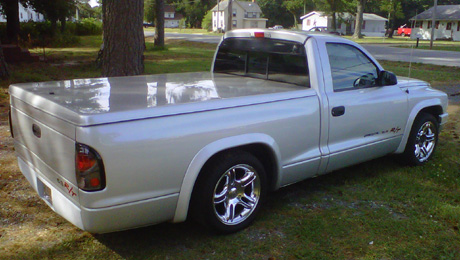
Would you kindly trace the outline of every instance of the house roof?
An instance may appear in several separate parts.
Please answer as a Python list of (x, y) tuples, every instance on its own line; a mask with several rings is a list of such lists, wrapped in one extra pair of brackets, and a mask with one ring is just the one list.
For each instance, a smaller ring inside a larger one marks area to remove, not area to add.
[(165, 5), (164, 8), (164, 12), (175, 12), (175, 10), (174, 6), (170, 5)]
[[(436, 20), (460, 20), (460, 5), (438, 5), (436, 9)], [(431, 7), (431, 8), (411, 18), (410, 20), (431, 20), (434, 12), (434, 7)]]
[(183, 15), (179, 13), (175, 13), (174, 18), (165, 17), (164, 19), (167, 20), (181, 20), (183, 17)]
[[(233, 4), (237, 4), (243, 9), (247, 12), (257, 12), (261, 13), (262, 12), (258, 4), (254, 2), (246, 1), (233, 1)], [(215, 11), (222, 11), (228, 8), (228, 0), (226, 0), (219, 3), (219, 7), (217, 7), (217, 5), (212, 9), (213, 13)]]
[[(388, 19), (372, 13), (363, 13), (363, 20), (366, 21), (387, 21)], [(327, 16), (329, 15), (325, 13), (327, 12), (317, 11), (313, 11), (301, 17), (302, 20), (307, 18), (315, 14), (321, 16)], [(354, 19), (355, 15), (354, 14), (346, 13), (336, 13), (336, 15), (342, 18), (347, 20), (351, 18)]]

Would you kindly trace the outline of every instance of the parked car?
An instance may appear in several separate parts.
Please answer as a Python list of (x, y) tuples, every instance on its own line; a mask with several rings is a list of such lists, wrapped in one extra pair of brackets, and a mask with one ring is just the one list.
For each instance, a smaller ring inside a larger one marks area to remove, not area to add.
[(219, 43), (210, 72), (179, 73), (36, 83), (12, 84), (9, 89), (10, 99), (10, 125), (20, 169), (37, 193), (53, 210), (78, 227), (93, 233), (102, 233), (134, 228), (167, 221), (180, 222), (191, 216), (204, 225), (225, 233), (238, 231), (251, 224), (267, 197), (267, 193), (297, 182), (389, 154), (399, 154), (409, 165), (422, 165), (431, 159), (437, 146), (440, 127), (447, 122), (447, 94), (430, 87), (427, 82), (394, 75), (386, 70), (360, 45), (344, 38), (302, 31), (248, 29), (228, 31)]
[(153, 27), (153, 23), (144, 22), (143, 25), (144, 28)]
[(285, 28), (281, 25), (275, 25), (275, 26), (268, 28), (271, 29), (283, 29)]
[(397, 33), (398, 36), (409, 36), (411, 35), (411, 31), (412, 29), (407, 27), (405, 23), (403, 26), (402, 24), (402, 26), (398, 28)]
[(328, 29), (327, 27), (323, 26), (317, 26), (315, 27), (314, 27), (308, 30), (308, 31), (315, 32), (320, 32), (332, 34), (337, 35), (341, 35), (341, 33), (339, 32), (335, 32)]

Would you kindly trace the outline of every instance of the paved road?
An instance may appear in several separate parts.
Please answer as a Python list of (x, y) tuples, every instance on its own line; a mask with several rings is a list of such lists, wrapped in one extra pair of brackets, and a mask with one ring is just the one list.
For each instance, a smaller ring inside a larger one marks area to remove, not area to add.
[[(199, 42), (212, 43), (218, 44), (222, 36), (207, 35), (197, 34), (173, 33), (165, 33), (165, 37), (169, 39), (176, 39), (192, 41)], [(154, 36), (154, 32), (148, 31), (144, 33), (146, 37), (152, 37)]]
[[(377, 60), (383, 60), (409, 62), (430, 64), (460, 67), (460, 52), (446, 51), (437, 51), (406, 48), (399, 48), (381, 44), (363, 44), (362, 46), (366, 48)], [(170, 39), (179, 39), (198, 42), (214, 43), (216, 44), (221, 40), (221, 36), (194, 34), (170, 33), (166, 33), (165, 36)], [(153, 36), (154, 32), (145, 32), (145, 36)]]
[(407, 48), (390, 47), (386, 45), (374, 44), (363, 44), (362, 46), (366, 48), (377, 60), (381, 60), (398, 61), (420, 63), (439, 65), (460, 67), (460, 52), (448, 51), (438, 51)]

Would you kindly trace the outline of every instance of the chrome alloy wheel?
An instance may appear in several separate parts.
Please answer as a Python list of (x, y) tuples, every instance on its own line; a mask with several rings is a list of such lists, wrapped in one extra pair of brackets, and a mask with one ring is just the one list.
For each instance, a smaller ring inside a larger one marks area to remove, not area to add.
[(213, 198), (214, 210), (215, 215), (218, 217), (219, 221), (226, 225), (236, 225), (246, 220), (256, 208), (260, 200), (261, 184), (260, 178), (254, 168), (245, 164), (239, 164), (227, 170), (221, 177), (215, 186)]
[(427, 120), (420, 128), (417, 133), (415, 144), (415, 156), (420, 162), (424, 162), (430, 157), (434, 150), (436, 143), (436, 126), (431, 122)]

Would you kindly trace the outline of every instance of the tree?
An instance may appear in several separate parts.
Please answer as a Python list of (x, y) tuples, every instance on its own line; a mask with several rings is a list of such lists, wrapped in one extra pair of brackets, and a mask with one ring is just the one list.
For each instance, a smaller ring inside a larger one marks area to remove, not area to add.
[(193, 28), (201, 28), (201, 23), (207, 11), (216, 5), (216, 0), (168, 0), (167, 3), (175, 6), (177, 12), (181, 13), (185, 17), (187, 25)]
[(143, 0), (103, 0), (102, 4), (103, 16), (103, 45), (104, 43), (102, 58), (102, 74), (107, 77), (114, 76), (123, 76), (138, 75), (142, 73), (144, 69), (143, 54), (145, 48), (145, 44), (143, 28), (143, 11), (144, 4)]
[(100, 5), (92, 7), (89, 3), (89, 0), (78, 0), (76, 6), (76, 7), (78, 10), (79, 19), (80, 18), (102, 18), (102, 9)]
[(326, 12), (326, 14), (330, 15), (332, 19), (331, 28), (332, 31), (336, 31), (338, 22), (337, 19), (338, 13), (346, 11), (347, 4), (345, 1), (347, 0), (316, 0), (314, 2), (319, 9)]
[(206, 31), (211, 31), (212, 29), (212, 12), (213, 11), (209, 10), (204, 17), (201, 24), (202, 24), (202, 28), (208, 30)]
[(55, 0), (51, 1), (47, 0), (26, 0), (32, 6), (34, 10), (44, 15), (46, 19), (50, 21), (52, 26), (52, 34), (56, 33), (57, 27), (57, 21), (61, 21), (61, 31), (64, 32), (66, 24), (66, 19), (73, 16), (75, 12), (76, 8), (76, 0)]
[(286, 8), (283, 4), (283, 0), (258, 0), (257, 2), (261, 9), (264, 16), (265, 17), (269, 18), (268, 22), (268, 26), (281, 25), (287, 28), (293, 26), (293, 22), (292, 15)]
[(155, 1), (157, 0), (145, 0), (144, 5), (144, 20), (147, 22), (151, 22), (152, 24), (155, 20), (155, 5), (156, 7)]
[(9, 73), (6, 61), (5, 62), (3, 51), (1, 44), (1, 40), (0, 43), (0, 77), (1, 79), (5, 79), (9, 78)]
[(155, 6), (156, 4), (155, 11), (155, 28), (154, 45), (160, 47), (164, 47), (164, 12), (164, 0), (155, 0)]
[(357, 10), (356, 15), (355, 30), (353, 35), (352, 38), (357, 39), (357, 38), (361, 38), (363, 37), (361, 33), (362, 26), (363, 22), (363, 16), (366, 0), (357, 0)]
[(298, 23), (297, 20), (297, 16), (301, 13), (304, 8), (304, 0), (286, 0), (288, 1), (284, 1), (282, 5), (287, 10), (293, 15), (294, 21), (294, 25), (296, 28)]
[(8, 42), (13, 43), (17, 43), (20, 30), (19, 13), (19, 1), (17, 0), (0, 0), (0, 5), (1, 3), (2, 10), (5, 15), (7, 20), (6, 33), (7, 38)]
[(400, 1), (392, 0), (383, 0), (382, 2), (381, 0), (381, 5), (380, 9), (388, 13), (388, 20), (389, 18), (388, 25), (388, 36), (391, 38), (393, 34), (393, 31), (395, 27), (395, 19), (403, 17), (401, 2)]

